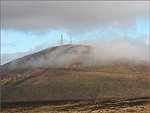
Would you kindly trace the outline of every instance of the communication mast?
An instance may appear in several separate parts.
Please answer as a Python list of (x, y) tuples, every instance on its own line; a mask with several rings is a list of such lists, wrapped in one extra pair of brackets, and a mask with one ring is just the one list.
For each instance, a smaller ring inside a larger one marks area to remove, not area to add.
[(72, 44), (71, 34), (70, 37), (70, 44)]
[(63, 35), (61, 33), (61, 45), (63, 45)]

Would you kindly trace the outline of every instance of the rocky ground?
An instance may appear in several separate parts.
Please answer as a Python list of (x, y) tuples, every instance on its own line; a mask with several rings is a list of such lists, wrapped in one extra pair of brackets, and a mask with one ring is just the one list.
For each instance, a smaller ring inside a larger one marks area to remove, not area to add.
[(149, 113), (150, 111), (149, 106), (150, 98), (148, 97), (142, 97), (144, 98), (121, 99), (117, 98), (107, 99), (108, 98), (102, 99), (92, 99), (70, 100), (65, 100), (47, 101), (41, 101), (23, 102), (4, 102), (0, 103), (2, 104), (1, 113), (16, 112), (32, 113), (41, 112), (45, 112), (54, 113), (58, 112), (65, 113), (79, 113), (81, 112), (86, 113), (90, 112), (88, 113), (107, 112), (113, 113), (118, 112), (133, 112), (140, 113), (138, 112)]

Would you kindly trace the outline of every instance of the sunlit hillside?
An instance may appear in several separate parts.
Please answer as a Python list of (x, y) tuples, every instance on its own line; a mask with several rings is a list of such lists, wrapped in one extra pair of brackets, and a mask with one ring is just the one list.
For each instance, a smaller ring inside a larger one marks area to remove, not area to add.
[[(2, 68), (1, 77), (1, 83), (2, 88), (1, 93), (2, 101), (29, 101), (50, 100), (54, 100), (77, 99), (82, 99), (105, 98), (123, 98), (142, 97), (149, 96), (149, 73), (150, 69), (148, 66), (140, 64), (138, 65), (131, 65), (126, 61), (121, 62), (120, 60), (109, 63), (93, 65), (87, 65), (83, 64), (82, 60), (88, 54), (90, 54), (91, 48), (90, 46), (73, 46), (68, 45), (66, 49), (61, 51), (56, 58), (56, 61), (58, 56), (63, 54), (62, 51), (66, 54), (70, 51), (77, 54), (81, 54), (82, 52), (83, 58), (79, 55), (80, 59), (78, 60), (74, 60), (74, 62), (59, 66), (57, 65), (50, 66), (46, 65), (42, 66), (43, 65), (27, 67), (23, 66), (27, 62), (31, 62), (30, 57), (37, 59), (42, 56), (47, 54), (49, 50), (50, 52), (49, 56), (52, 52), (53, 49), (58, 49), (59, 47), (50, 48), (37, 53), (26, 56), (13, 62), (17, 62), (16, 68), (8, 67), (12, 66), (11, 62), (0, 67)], [(79, 51), (79, 48), (85, 48), (81, 51)]]

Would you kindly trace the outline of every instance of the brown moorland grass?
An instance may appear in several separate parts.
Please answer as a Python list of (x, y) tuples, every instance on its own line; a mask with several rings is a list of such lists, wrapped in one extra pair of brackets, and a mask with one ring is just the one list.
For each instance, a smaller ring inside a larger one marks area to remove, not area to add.
[(25, 71), (17, 70), (13, 72), (8, 72), (8, 74), (3, 76), (1, 81), (2, 85), (2, 101), (29, 101), (50, 100), (54, 100), (75, 99), (79, 99), (102, 98), (120, 98), (129, 97), (127, 98), (134, 97), (132, 98), (138, 97), (142, 97), (149, 96), (149, 67), (138, 66), (121, 65), (123, 64), (111, 66), (107, 64), (108, 65), (90, 66), (77, 65), (70, 67), (49, 67), (41, 68), (29, 69)]

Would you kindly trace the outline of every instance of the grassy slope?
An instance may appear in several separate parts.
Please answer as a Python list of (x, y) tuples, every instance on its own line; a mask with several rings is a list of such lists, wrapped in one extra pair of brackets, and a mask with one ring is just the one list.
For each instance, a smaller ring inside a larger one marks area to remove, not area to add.
[(74, 66), (67, 68), (53, 68), (55, 67), (48, 68), (30, 69), (25, 71), (21, 70), (21, 71), (17, 70), (8, 74), (7, 72), (2, 75), (2, 101), (25, 101), (44, 100), (79, 99), (101, 98), (110, 97), (138, 97), (149, 96), (149, 67), (143, 66), (133, 67), (135, 66), (130, 66), (122, 64), (117, 64), (115, 65), (91, 66), (87, 67), (79, 65)]

